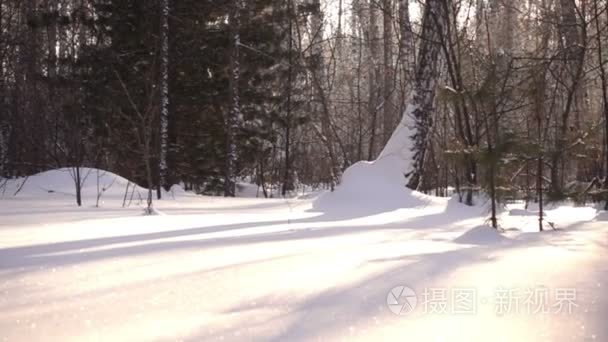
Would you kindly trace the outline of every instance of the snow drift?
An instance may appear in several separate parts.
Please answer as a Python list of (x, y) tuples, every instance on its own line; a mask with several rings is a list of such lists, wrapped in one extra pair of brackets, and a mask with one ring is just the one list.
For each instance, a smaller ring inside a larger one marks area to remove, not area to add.
[(509, 240), (501, 235), (497, 230), (490, 227), (486, 225), (482, 225), (474, 228), (466, 232), (454, 240), (454, 242), (463, 244), (480, 245), (488, 245), (505, 243)]
[[(76, 197), (76, 177), (75, 168), (70, 167), (45, 171), (31, 176), (13, 179), (0, 179), (0, 198), (8, 198), (8, 197), (45, 199), (61, 197)], [(96, 202), (98, 195), (101, 201), (110, 199), (122, 202), (127, 192), (126, 202), (133, 201), (137, 202), (147, 197), (147, 187), (139, 185), (132, 181), (109, 171), (98, 169), (81, 167), (80, 171), (81, 183), (81, 194), (84, 202)], [(257, 185), (245, 182), (237, 182), (237, 197), (246, 198), (253, 198), (262, 196), (261, 191)], [(163, 199), (173, 199), (186, 192), (181, 186), (175, 185), (167, 192), (163, 190)]]
[[(62, 168), (60, 169), (50, 170), (26, 177), (21, 178), (4, 180), (5, 184), (0, 189), (0, 198), (16, 197), (21, 198), (34, 198), (39, 200), (69, 197), (76, 198), (76, 168)], [(141, 203), (147, 196), (147, 189), (125, 178), (111, 172), (104, 170), (80, 167), (81, 194), (84, 205), (97, 204), (99, 198), (99, 204), (111, 200), (121, 206), (124, 199), (127, 203)], [(176, 194), (184, 192), (180, 186), (175, 186), (168, 192), (163, 192), (163, 198), (174, 198)]]
[[(75, 168), (62, 168), (43, 172), (27, 177), (8, 180), (6, 187), (3, 192), (3, 196), (11, 196), (26, 197), (34, 196), (38, 197), (44, 194), (56, 194), (70, 196), (76, 196), (75, 178)], [(95, 198), (100, 191), (104, 195), (124, 195), (127, 185), (130, 187), (135, 186), (137, 190), (143, 193), (146, 189), (140, 187), (122, 177), (111, 172), (97, 169), (87, 168), (80, 168), (80, 174), (82, 186), (81, 193), (84, 198), (92, 197)]]
[(413, 154), (412, 149), (413, 121), (412, 114), (414, 107), (409, 105), (401, 121), (377, 159), (371, 162), (363, 161), (354, 164), (343, 173), (340, 185), (333, 192), (322, 195), (314, 204), (316, 208), (323, 209), (332, 203), (343, 203), (362, 202), (367, 207), (376, 207), (385, 209), (416, 206), (428, 202), (428, 197), (406, 187), (408, 180), (406, 176), (413, 168)]

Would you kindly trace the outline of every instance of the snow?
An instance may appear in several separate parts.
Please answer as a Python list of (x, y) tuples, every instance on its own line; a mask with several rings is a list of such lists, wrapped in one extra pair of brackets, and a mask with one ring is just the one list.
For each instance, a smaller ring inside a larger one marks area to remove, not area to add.
[(354, 207), (367, 213), (381, 212), (400, 208), (422, 206), (433, 202), (432, 198), (415, 192), (406, 187), (407, 181), (406, 175), (411, 171), (412, 167), (413, 152), (411, 150), (411, 142), (413, 119), (412, 114), (415, 107), (409, 106), (403, 116), (402, 120), (389, 140), (376, 161), (361, 161), (351, 166), (343, 173), (341, 181), (334, 192), (327, 193), (319, 198), (315, 203), (315, 209), (322, 210), (327, 207), (334, 208), (341, 205), (345, 211), (351, 211)]
[[(497, 341), (608, 341), (608, 300), (605, 294), (608, 279), (606, 214), (593, 208), (562, 204), (550, 207), (547, 214), (559, 230), (537, 233), (532, 228), (537, 222), (533, 205), (524, 211), (522, 203), (505, 207), (498, 218), (504, 233), (487, 228), (487, 206), (466, 207), (454, 199), (432, 198), (401, 188), (383, 200), (374, 191), (383, 181), (360, 184), (363, 191), (343, 186), (337, 192), (281, 199), (203, 197), (180, 191), (155, 204), (156, 216), (142, 216), (143, 204), (122, 208), (125, 180), (107, 172), (101, 179), (103, 184), (115, 183), (104, 193), (102, 206), (95, 208), (96, 169), (88, 174), (83, 208), (75, 207), (70, 174), (61, 169), (30, 177), (17, 197), (7, 190), (0, 203), (0, 341), (42, 340), (72, 341), (93, 340), (132, 341), (164, 340), (211, 341), (271, 340), (276, 341), (333, 340)], [(550, 305), (556, 304), (555, 293), (576, 289), (576, 305), (571, 313), (564, 312), (530, 313), (520, 301), (520, 309), (498, 314), (498, 289), (526, 290), (548, 288)], [(458, 289), (474, 289), (478, 299), (475, 313), (461, 314), (426, 311), (423, 294), (430, 289), (446, 289), (451, 308), (451, 294)], [(407, 286), (416, 292), (418, 303), (415, 311), (401, 317), (392, 313), (387, 304), (387, 295), (397, 286)], [(356, 177), (370, 170), (362, 166)], [(370, 196), (354, 197), (369, 192)]]
[[(560, 203), (556, 204), (547, 204), (543, 211), (543, 217), (545, 224), (544, 229), (552, 229), (550, 224), (557, 228), (564, 226), (573, 225), (582, 222), (592, 221), (598, 214), (598, 209), (591, 207), (578, 207), (573, 203)], [(508, 230), (513, 229), (525, 232), (538, 232), (538, 223), (539, 213), (537, 204), (531, 203), (528, 209), (524, 209), (523, 203), (509, 206), (508, 210), (502, 214), (503, 228)]]
[[(48, 193), (53, 193), (68, 196), (75, 196), (75, 169), (71, 168), (64, 168), (62, 169), (48, 171), (29, 177), (8, 181), (8, 186), (3, 192), (5, 197), (13, 195), (18, 191), (17, 197), (39, 197)], [(81, 168), (80, 171), (82, 183), (82, 197), (95, 199), (97, 195), (97, 182), (99, 179), (100, 190), (106, 189), (104, 193), (116, 195), (124, 195), (126, 186), (129, 181), (124, 178), (106, 171), (87, 168)], [(139, 188), (139, 191), (143, 193), (144, 189)]]
[(507, 240), (497, 231), (487, 226), (479, 226), (468, 231), (463, 234), (459, 237), (454, 240), (455, 242), (469, 244), (487, 245), (492, 244), (502, 243)]

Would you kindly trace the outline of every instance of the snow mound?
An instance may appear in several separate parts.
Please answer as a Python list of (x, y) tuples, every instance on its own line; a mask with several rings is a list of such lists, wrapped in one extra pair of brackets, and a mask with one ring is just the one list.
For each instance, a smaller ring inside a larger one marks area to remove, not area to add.
[(237, 183), (236, 184), (236, 193), (237, 197), (255, 198), (259, 197), (263, 197), (262, 190), (255, 184), (247, 183), (243, 182), (239, 182)]
[[(7, 180), (4, 188), (0, 190), (0, 197), (13, 197), (46, 198), (60, 196), (76, 197), (76, 168), (62, 168), (43, 172), (27, 177)], [(141, 187), (125, 178), (111, 172), (103, 170), (83, 167), (79, 169), (81, 180), (81, 194), (84, 202), (96, 201), (98, 195), (102, 201), (109, 198), (122, 200), (128, 188), (128, 197), (138, 200), (147, 196), (147, 189)], [(169, 192), (165, 192), (165, 198), (174, 198), (176, 194), (185, 192), (180, 186), (173, 186)]]
[[(4, 192), (4, 196), (17, 194), (17, 196), (39, 196), (43, 194), (59, 194), (75, 196), (76, 192), (75, 182), (76, 168), (63, 168), (43, 172), (27, 177), (9, 180)], [(98, 190), (106, 195), (115, 194), (123, 194), (128, 183), (133, 187), (133, 183), (122, 177), (107, 171), (89, 168), (80, 168), (80, 175), (82, 184), (81, 191), (83, 197), (93, 196), (97, 196)]]
[(362, 161), (354, 164), (343, 173), (341, 182), (334, 192), (321, 195), (314, 204), (316, 208), (326, 208), (333, 203), (349, 203), (356, 202), (368, 209), (374, 208), (387, 210), (396, 208), (413, 207), (426, 203), (425, 196), (407, 188), (407, 175), (412, 169), (413, 157), (411, 136), (413, 135), (412, 126), (412, 115), (413, 109), (411, 105), (404, 115), (401, 122), (387, 143), (377, 160), (372, 162)]
[(513, 209), (509, 210), (509, 216), (531, 216), (538, 217), (539, 214), (538, 211), (530, 211), (525, 209), (515, 208), (517, 209)]
[(496, 230), (490, 227), (486, 226), (478, 226), (466, 232), (454, 240), (454, 242), (463, 244), (482, 245), (487, 245), (498, 244), (503, 243), (509, 240), (503, 236)]
[[(588, 222), (594, 220), (598, 214), (598, 209), (591, 207), (581, 207), (569, 202), (563, 202), (561, 203), (547, 203), (544, 209), (544, 229), (549, 230), (554, 228), (558, 228), (583, 222)], [(539, 232), (539, 224), (538, 220), (539, 214), (538, 204), (531, 202), (526, 210), (523, 203), (515, 203), (507, 206), (507, 211), (499, 216), (499, 221), (501, 222), (501, 226), (508, 230), (515, 230), (523, 232)]]

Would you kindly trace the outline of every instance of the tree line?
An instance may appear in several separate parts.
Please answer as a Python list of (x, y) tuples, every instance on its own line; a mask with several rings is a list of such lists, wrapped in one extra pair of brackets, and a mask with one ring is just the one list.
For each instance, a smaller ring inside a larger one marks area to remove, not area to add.
[(601, 201), (608, 197), (608, 104), (607, 86), (608, 3), (604, 0), (223, 0), (0, 0), (0, 91), (3, 103), (0, 109), (0, 175), (8, 179), (58, 167), (94, 167), (110, 170), (157, 191), (178, 183), (199, 193), (234, 196), (237, 182), (243, 180), (258, 184), (266, 196), (281, 196), (301, 186), (335, 188), (344, 169), (358, 161), (375, 159), (406, 112), (412, 116), (415, 168), (409, 176), (410, 188), (445, 197), (455, 191), (465, 203), (473, 204), (476, 192), (487, 192), (493, 204), (513, 199), (535, 202), (565, 199)]

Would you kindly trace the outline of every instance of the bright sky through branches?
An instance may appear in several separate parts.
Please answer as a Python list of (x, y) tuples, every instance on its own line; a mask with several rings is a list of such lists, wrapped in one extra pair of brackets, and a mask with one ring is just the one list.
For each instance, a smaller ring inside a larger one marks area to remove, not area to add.
[[(352, 14), (352, 0), (322, 0), (322, 11), (326, 17), (326, 34), (334, 31), (337, 29), (338, 25), (340, 2), (342, 2), (342, 26), (343, 30), (348, 29), (350, 24), (350, 18)], [(412, 21), (417, 21), (421, 15), (421, 8), (418, 1), (410, 1), (410, 15)], [(373, 0), (376, 1), (380, 0)]]

